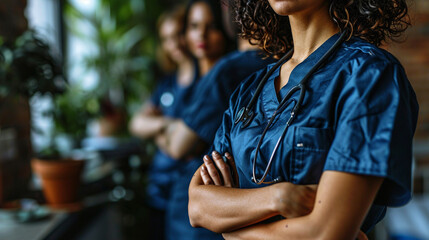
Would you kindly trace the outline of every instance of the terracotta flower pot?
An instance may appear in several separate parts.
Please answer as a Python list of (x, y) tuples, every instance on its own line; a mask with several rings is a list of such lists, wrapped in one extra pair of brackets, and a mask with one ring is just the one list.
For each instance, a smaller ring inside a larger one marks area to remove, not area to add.
[(78, 200), (78, 190), (80, 183), (80, 179), (84, 164), (84, 161), (66, 159), (68, 160), (58, 160), (54, 161), (52, 160), (32, 159), (31, 163), (33, 171), (41, 177), (43, 192), (48, 203), (52, 206), (58, 206), (76, 203)]

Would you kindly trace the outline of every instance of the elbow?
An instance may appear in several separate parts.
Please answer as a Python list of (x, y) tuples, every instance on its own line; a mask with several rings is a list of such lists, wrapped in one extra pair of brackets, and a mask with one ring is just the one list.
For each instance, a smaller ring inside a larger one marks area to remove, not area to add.
[(193, 205), (190, 202), (188, 208), (188, 213), (191, 226), (195, 228), (200, 227), (201, 227), (200, 221), (200, 217), (198, 213), (198, 209)]
[(170, 149), (169, 153), (170, 157), (172, 157), (174, 159), (178, 160), (183, 158), (184, 156), (185, 155), (181, 153), (173, 150), (172, 152)]
[(140, 137), (139, 125), (135, 122), (137, 122), (136, 119), (133, 118), (128, 125), (128, 131), (129, 131), (131, 135), (138, 136)]
[(200, 204), (192, 204), (190, 200), (189, 204), (188, 209), (189, 218), (191, 226), (195, 228), (205, 228), (213, 232), (221, 234), (222, 233), (226, 232), (226, 231), (218, 226), (214, 223), (209, 224), (206, 222), (202, 213), (203, 212), (199, 206), (198, 205)]
[(195, 196), (195, 190), (191, 189), (193, 188), (191, 186), (189, 189), (189, 193), (188, 212), (189, 218), (191, 226), (195, 228), (198, 227), (202, 227), (201, 220), (202, 219), (201, 212), (201, 204), (198, 203), (198, 196)]
[(198, 207), (194, 204), (190, 203), (188, 207), (188, 211), (190, 223), (192, 227), (197, 228), (205, 228), (211, 231), (219, 234), (231, 231), (226, 228), (224, 228), (220, 226), (214, 222), (210, 223), (206, 222), (202, 213), (201, 208)]
[(183, 148), (179, 147), (174, 144), (170, 144), (172, 145), (168, 146), (168, 150), (167, 150), (169, 155), (174, 159), (178, 160), (184, 158), (186, 154)]
[(128, 130), (131, 135), (144, 139), (152, 137), (150, 133), (146, 131), (146, 129), (142, 127), (145, 124), (141, 124), (139, 121), (139, 119), (133, 118), (128, 125)]
[(216, 222), (211, 221), (210, 222), (211, 218), (204, 210), (207, 206), (203, 205), (205, 204), (198, 200), (201, 199), (198, 195), (201, 194), (198, 189), (193, 189), (190, 186), (189, 191), (188, 214), (190, 223), (192, 227), (197, 228), (201, 228), (199, 227), (205, 228), (213, 232), (217, 233), (221, 233), (228, 232), (223, 228)]

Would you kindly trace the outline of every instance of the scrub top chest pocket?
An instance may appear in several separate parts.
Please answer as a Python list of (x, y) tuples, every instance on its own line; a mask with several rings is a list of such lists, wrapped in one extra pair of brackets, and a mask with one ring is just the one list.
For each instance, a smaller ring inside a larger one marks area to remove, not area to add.
[(294, 128), (294, 135), (292, 160), (290, 172), (291, 182), (295, 184), (314, 184), (319, 182), (321, 175), (323, 171), (326, 159), (332, 140), (332, 129), (330, 128), (295, 127)]

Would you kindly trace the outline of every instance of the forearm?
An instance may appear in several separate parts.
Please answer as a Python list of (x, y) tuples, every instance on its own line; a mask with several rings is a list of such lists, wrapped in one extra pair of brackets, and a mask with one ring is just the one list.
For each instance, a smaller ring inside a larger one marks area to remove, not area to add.
[[(355, 234), (353, 233), (347, 233), (348, 238), (343, 238), (335, 234), (327, 235), (323, 235), (323, 230), (321, 230), (323, 224), (317, 224), (317, 222), (312, 222), (307, 215), (306, 217), (302, 217), (291, 220), (283, 220), (268, 224), (259, 224), (234, 232), (222, 234), (225, 240), (263, 240), (267, 239), (274, 240), (297, 239), (334, 240), (350, 239), (357, 240), (368, 240), (366, 234), (361, 231)], [(283, 228), (289, 232), (285, 233), (279, 233), (278, 229), (282, 229)], [(289, 228), (294, 225), (293, 229)]]
[[(311, 217), (307, 216), (297, 218), (280, 220), (272, 223), (263, 224), (263, 223), (253, 225), (249, 227), (243, 228), (237, 231), (228, 233), (224, 233), (223, 236), (226, 240), (264, 240), (268, 239), (272, 240), (299, 239), (317, 239), (319, 240), (328, 239), (321, 236), (318, 224), (311, 221)], [(328, 240), (334, 240), (332, 238)]]
[(203, 227), (218, 233), (228, 232), (256, 223), (277, 215), (279, 214), (275, 210), (275, 204), (271, 197), (274, 191), (273, 186), (255, 189), (242, 189), (211, 185), (203, 185), (198, 171), (191, 182), (189, 190), (189, 215), (192, 226), (197, 227)]
[(358, 235), (360, 227), (366, 214), (369, 209), (382, 182), (381, 178), (341, 173), (335, 173), (331, 172), (323, 175), (318, 189), (315, 208), (309, 215), (297, 218), (283, 220), (268, 224), (259, 224), (241, 229), (235, 232), (224, 234), (224, 238), (228, 240), (243, 239), (291, 239), (298, 240), (302, 239), (337, 240), (354, 240)]
[(168, 118), (161, 116), (147, 116), (142, 114), (137, 116), (136, 116), (131, 120), (130, 127), (130, 132), (134, 135), (143, 138), (150, 138), (155, 136), (163, 131), (168, 125), (172, 120)]
[(315, 218), (312, 214), (297, 218), (287, 219), (265, 224), (258, 224), (243, 228), (237, 231), (223, 234), (223, 237), (227, 240), (264, 240), (268, 239), (273, 240), (284, 240), (288, 239), (299, 240), (303, 239), (308, 240), (355, 240), (358, 235), (358, 230), (345, 233), (340, 228), (337, 232), (330, 230), (325, 221)]
[(197, 134), (193, 131), (181, 120), (176, 120), (168, 123), (168, 126), (162, 137), (159, 142), (157, 141), (158, 144), (161, 149), (170, 156), (175, 159), (180, 159), (185, 158), (191, 155), (198, 154), (201, 149), (205, 148), (206, 144), (199, 138)]

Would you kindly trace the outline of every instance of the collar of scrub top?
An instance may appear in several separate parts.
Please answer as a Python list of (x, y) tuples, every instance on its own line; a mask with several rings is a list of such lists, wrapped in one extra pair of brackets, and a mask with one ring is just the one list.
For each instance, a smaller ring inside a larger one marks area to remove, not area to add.
[[(327, 63), (329, 57), (331, 57), (345, 40), (348, 35), (347, 31), (343, 31), (337, 41), (332, 46), (318, 61), (308, 72), (300, 82), (289, 90), (276, 109), (264, 130), (257, 145), (252, 165), (253, 165), (253, 171), (252, 181), (257, 184), (270, 184), (283, 181), (282, 177), (280, 176), (271, 181), (264, 182), (271, 167), (274, 156), (289, 127), (295, 118), (300, 109), (305, 96), (306, 84), (310, 77), (325, 64)], [(260, 179), (256, 179), (256, 162), (260, 148), (266, 133), (274, 121), (277, 115), (283, 111), (290, 103), (294, 103), (290, 116), (286, 124), (282, 134), (278, 140), (273, 151), (272, 152), (268, 163), (263, 175)], [(287, 53), (266, 73), (256, 89), (255, 93), (247, 106), (240, 109), (235, 118), (235, 124), (238, 124), (240, 121), (244, 123), (240, 126), (245, 129), (252, 121), (255, 115), (252, 110), (266, 82), (273, 72), (288, 60), (289, 60), (293, 53), (293, 49), (292, 49)], [(296, 91), (300, 91), (298, 101), (291, 99), (291, 97)]]

